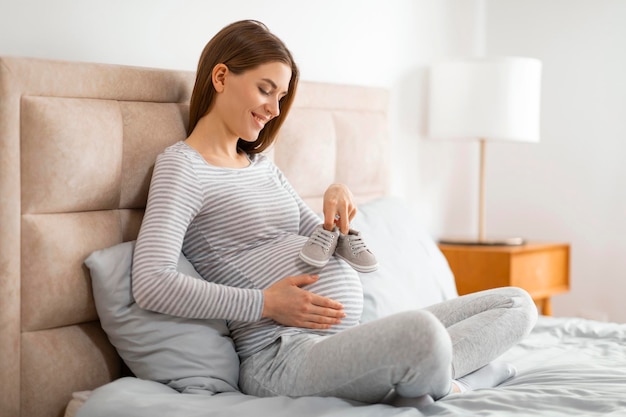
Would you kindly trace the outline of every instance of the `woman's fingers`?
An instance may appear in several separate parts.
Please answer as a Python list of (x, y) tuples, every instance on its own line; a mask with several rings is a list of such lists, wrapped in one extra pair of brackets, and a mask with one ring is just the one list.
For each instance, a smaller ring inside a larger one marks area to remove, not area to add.
[(356, 214), (356, 207), (354, 203), (352, 194), (348, 188), (342, 184), (332, 184), (326, 191), (324, 195), (323, 209), (324, 217), (324, 228), (331, 231), (335, 224), (343, 234), (347, 234), (349, 230), (349, 224)]
[(345, 313), (343, 311), (343, 305), (340, 303), (328, 298), (317, 295), (313, 293), (308, 293), (312, 296), (311, 300), (311, 304), (312, 308), (311, 313), (316, 314), (322, 316), (333, 317), (337, 317), (341, 318), (345, 317)]

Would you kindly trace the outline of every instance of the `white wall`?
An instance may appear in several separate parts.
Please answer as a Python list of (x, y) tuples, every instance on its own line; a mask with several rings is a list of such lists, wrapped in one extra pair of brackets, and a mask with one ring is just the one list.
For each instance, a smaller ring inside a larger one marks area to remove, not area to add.
[(525, 145), (494, 144), (489, 150), (488, 189), (488, 230), (504, 234), (524, 234), (531, 238), (571, 242), (572, 248), (571, 257), (571, 293), (553, 298), (555, 314), (626, 322), (625, 298), (626, 292), (626, 144), (626, 2), (622, 0), (487, 0), (486, 53), (494, 55), (517, 55), (537, 57), (543, 61), (543, 71), (541, 140), (539, 144)]
[(402, 73), (428, 61), (433, 56), (466, 44), (466, 31), (471, 30), (473, 16), (458, 16), (458, 10), (472, 12), (471, 6), (475, 1), (464, 2), (462, 7), (452, 7), (454, 1), (420, 0), (396, 0), (381, 7), (381, 2), (372, 0), (323, 0), (297, 3), (287, 0), (270, 0), (263, 2), (240, 0), (221, 2), (214, 0), (112, 0), (105, 2), (94, 0), (0, 0), (0, 52), (5, 54), (181, 69), (195, 69), (200, 52), (209, 38), (225, 25), (235, 20), (250, 18), (261, 20), (288, 44), (301, 67), (304, 79), (389, 86), (396, 82)]
[(626, 3), (621, 0), (399, 0), (319, 0), (315, 2), (233, 0), (226, 2), (207, 0), (0, 0), (0, 54), (194, 70), (202, 47), (217, 30), (236, 19), (253, 18), (263, 21), (286, 42), (298, 60), (304, 80), (383, 86), (390, 89), (394, 164), (394, 192), (408, 199), (434, 236), (477, 234), (477, 197), (478, 145), (425, 139), (426, 68), (432, 61), (446, 57), (481, 53), (536, 56), (544, 61), (542, 141), (538, 144), (493, 144), (488, 147), (487, 204), (487, 230), (489, 235), (524, 235), (529, 238), (572, 242), (572, 293), (554, 298), (556, 315), (578, 315), (626, 322), (626, 310), (621, 307), (625, 288), (626, 214), (626, 169), (620, 160), (626, 153), (626, 129), (623, 114), (626, 107), (625, 75)]

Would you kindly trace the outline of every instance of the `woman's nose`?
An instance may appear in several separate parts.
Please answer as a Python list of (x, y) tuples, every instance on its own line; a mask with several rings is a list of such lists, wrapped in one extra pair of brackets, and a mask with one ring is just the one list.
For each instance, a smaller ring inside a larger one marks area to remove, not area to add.
[(280, 110), (279, 101), (276, 100), (271, 102), (267, 104), (266, 109), (267, 114), (271, 116), (272, 118), (276, 117), (280, 114)]

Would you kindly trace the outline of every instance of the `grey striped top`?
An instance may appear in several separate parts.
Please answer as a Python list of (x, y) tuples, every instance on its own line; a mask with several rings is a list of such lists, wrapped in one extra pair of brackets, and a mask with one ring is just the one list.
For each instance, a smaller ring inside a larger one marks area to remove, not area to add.
[[(360, 318), (363, 302), (362, 290), (358, 274), (339, 258), (333, 257), (321, 271), (300, 261), (298, 253), (315, 227), (322, 221), (300, 198), (277, 167), (265, 155), (251, 155), (249, 167), (237, 169), (210, 166), (200, 154), (183, 142), (178, 142), (165, 150), (157, 159), (151, 183), (147, 206), (135, 250), (132, 275), (134, 297), (139, 306), (146, 309), (180, 317), (226, 319), (239, 355), (243, 359), (260, 350), (282, 335), (314, 330), (283, 326), (270, 319), (262, 319), (263, 289), (288, 276), (316, 273), (321, 278), (304, 289), (333, 299), (343, 304), (346, 316), (341, 323), (327, 330), (315, 330), (318, 334), (332, 334), (356, 325)], [(181, 250), (205, 280), (199, 280), (176, 271), (177, 260)]]

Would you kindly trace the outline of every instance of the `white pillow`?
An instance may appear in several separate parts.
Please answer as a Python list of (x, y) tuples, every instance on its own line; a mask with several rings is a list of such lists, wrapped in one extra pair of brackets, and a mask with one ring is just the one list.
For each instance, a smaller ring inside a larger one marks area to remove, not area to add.
[(379, 263), (378, 271), (360, 274), (364, 292), (364, 310), (360, 322), (366, 322), (403, 311), (425, 307), (458, 296), (453, 275), (445, 258), (432, 238), (420, 224), (413, 212), (403, 200), (393, 197), (385, 197), (359, 206), (357, 215), (351, 224), (352, 228), (361, 232), (367, 245), (375, 255)]
[[(225, 322), (221, 320), (203, 320), (178, 318), (141, 309), (134, 301), (131, 290), (131, 268), (135, 242), (126, 242), (106, 249), (95, 251), (84, 262), (90, 271), (96, 308), (103, 328), (111, 342), (134, 375), (140, 378), (162, 382), (181, 392), (209, 394), (238, 391), (239, 360)], [(178, 265), (178, 270), (194, 277), (202, 279), (182, 253)]]

